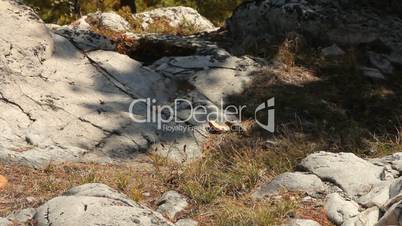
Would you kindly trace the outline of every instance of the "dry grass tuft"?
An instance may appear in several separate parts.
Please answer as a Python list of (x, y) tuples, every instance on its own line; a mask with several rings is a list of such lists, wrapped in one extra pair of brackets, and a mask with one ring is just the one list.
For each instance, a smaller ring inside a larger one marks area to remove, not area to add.
[[(88, 164), (72, 164), (52, 165), (42, 170), (35, 170), (29, 167), (0, 164), (0, 174), (8, 178), (9, 182), (2, 190), (0, 194), (0, 216), (4, 216), (14, 210), (30, 207), (35, 207), (52, 198), (61, 194), (72, 187), (88, 183), (104, 183), (126, 194), (135, 201), (140, 201), (150, 205), (161, 193), (163, 187), (150, 171), (123, 166)], [(143, 194), (144, 191), (152, 191), (153, 196), (144, 199)], [(34, 202), (29, 198), (34, 196)]]
[[(288, 136), (272, 137), (270, 142), (258, 136), (258, 130), (247, 135), (231, 134), (219, 135), (209, 142), (205, 149), (206, 153), (204, 158), (187, 166), (181, 167), (157, 157), (153, 158), (154, 165), (163, 184), (188, 196), (193, 203), (195, 217), (207, 214), (211, 216), (208, 220), (215, 219), (214, 225), (232, 225), (231, 223), (238, 221), (243, 225), (269, 225), (273, 222), (280, 222), (283, 218), (286, 211), (295, 208), (286, 199), (273, 202), (266, 200), (262, 202), (250, 200), (239, 205), (236, 200), (245, 200), (257, 185), (269, 180), (276, 175), (293, 169), (298, 161), (309, 153), (314, 151), (315, 146), (301, 141), (305, 138)], [(219, 221), (223, 214), (225, 217)]]
[(249, 201), (234, 200), (232, 199), (220, 200), (220, 202), (217, 206), (215, 221), (216, 225), (229, 226), (235, 225), (238, 226), (250, 226), (248, 225), (265, 226), (278, 225), (282, 223), (286, 219), (296, 210), (299, 205), (296, 196), (284, 196), (281, 200), (271, 201), (263, 201), (256, 203)]

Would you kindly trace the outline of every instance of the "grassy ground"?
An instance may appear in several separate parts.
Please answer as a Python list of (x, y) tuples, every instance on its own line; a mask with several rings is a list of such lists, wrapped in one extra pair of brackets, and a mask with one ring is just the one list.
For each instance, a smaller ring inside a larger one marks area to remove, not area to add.
[[(274, 175), (292, 168), (297, 159), (303, 155), (304, 146), (293, 146), (292, 138), (284, 138), (283, 143), (278, 144), (271, 148), (262, 140), (257, 142), (252, 138), (229, 135), (221, 135), (204, 148), (207, 152), (205, 158), (189, 166), (180, 166), (157, 156), (149, 156), (149, 160), (137, 167), (87, 164), (76, 164), (54, 165), (42, 170), (36, 170), (26, 167), (7, 165), (0, 165), (0, 174), (8, 178), (9, 182), (0, 194), (0, 216), (4, 216), (14, 210), (29, 207), (35, 207), (77, 185), (95, 182), (104, 183), (126, 194), (131, 198), (154, 209), (156, 200), (166, 191), (172, 189), (176, 190), (190, 198), (191, 206), (182, 215), (196, 219), (203, 225), (271, 225), (278, 224), (292, 216), (299, 216), (317, 220), (325, 225), (329, 225), (322, 212), (322, 207), (314, 204), (301, 202), (299, 194), (284, 193), (280, 198), (270, 200), (258, 201), (250, 199), (250, 192), (254, 190), (255, 186), (270, 179)], [(291, 157), (285, 153), (278, 150), (290, 150), (295, 154)]]
[(316, 151), (353, 152), (363, 157), (381, 156), (402, 150), (400, 136), (402, 105), (401, 94), (402, 78), (400, 68), (385, 81), (372, 80), (361, 75), (356, 65), (366, 62), (362, 55), (354, 49), (348, 49), (345, 56), (335, 59), (322, 59), (314, 48), (298, 52), (289, 42), (278, 47), (275, 57), (283, 63), (268, 70), (254, 72), (254, 81), (244, 93), (230, 98), (235, 104), (247, 105), (250, 110), (273, 95), (276, 99), (277, 130), (275, 134), (269, 134), (257, 128), (252, 119), (253, 111), (247, 112), (250, 119), (243, 123), (248, 129), (246, 133), (213, 135), (204, 147), (204, 158), (187, 166), (180, 166), (158, 156), (149, 156), (147, 160), (138, 167), (118, 166), (105, 166), (93, 164), (73, 164), (52, 166), (39, 171), (19, 166), (0, 165), (0, 174), (8, 178), (9, 182), (0, 194), (0, 216), (4, 216), (12, 211), (26, 207), (36, 206), (76, 185), (94, 182), (104, 183), (126, 194), (133, 199), (154, 208), (155, 201), (163, 192), (173, 189), (189, 197), (192, 205), (182, 215), (196, 219), (203, 225), (276, 225), (291, 217), (299, 217), (317, 220), (323, 225), (330, 225), (324, 214), (320, 200), (313, 203), (302, 202), (300, 194), (283, 193), (279, 198), (257, 201), (250, 198), (250, 194), (260, 185), (283, 172), (293, 170), (299, 161), (307, 155)]
[[(310, 153), (319, 151), (352, 152), (364, 157), (384, 156), (401, 150), (402, 108), (402, 71), (400, 67), (384, 81), (375, 80), (362, 76), (357, 65), (366, 65), (364, 47), (357, 49), (343, 47), (347, 53), (340, 58), (326, 59), (320, 57), (319, 50), (314, 47), (303, 44), (295, 35), (276, 45), (256, 48), (260, 51), (265, 49), (264, 56), (282, 62), (269, 69), (254, 72), (252, 84), (243, 93), (229, 98), (234, 104), (247, 106), (245, 126), (249, 129), (243, 134), (231, 134), (213, 135), (204, 147), (204, 158), (187, 166), (180, 166), (158, 156), (151, 156), (138, 167), (83, 164), (53, 165), (41, 171), (19, 166), (0, 164), (0, 174), (8, 178), (9, 183), (0, 193), (0, 216), (4, 216), (14, 210), (28, 207), (37, 206), (76, 185), (95, 182), (104, 183), (126, 194), (131, 198), (150, 207), (155, 207), (155, 201), (163, 192), (173, 189), (189, 197), (192, 205), (182, 215), (200, 221), (202, 225), (259, 225), (263, 226), (279, 224), (290, 217), (299, 217), (317, 220), (324, 226), (330, 224), (326, 218), (319, 200), (313, 203), (302, 202), (299, 194), (284, 193), (278, 198), (257, 201), (250, 198), (250, 194), (260, 185), (281, 173), (293, 170), (299, 161)], [(276, 97), (276, 134), (270, 134), (258, 129), (252, 119), (255, 107), (271, 97)], [(107, 36), (107, 31), (94, 30)]]

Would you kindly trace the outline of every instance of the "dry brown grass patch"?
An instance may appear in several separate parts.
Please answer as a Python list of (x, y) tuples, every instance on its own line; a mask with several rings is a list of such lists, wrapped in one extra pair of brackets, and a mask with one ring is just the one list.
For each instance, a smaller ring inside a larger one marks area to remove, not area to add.
[[(50, 199), (63, 193), (72, 187), (83, 184), (90, 183), (103, 183), (112, 187), (124, 193), (134, 200), (142, 202), (150, 206), (160, 195), (164, 190), (164, 187), (151, 171), (130, 167), (110, 165), (86, 164), (72, 164), (52, 165), (42, 170), (35, 170), (29, 167), (20, 166), (5, 164), (0, 164), (0, 174), (8, 178), (9, 182), (2, 190), (0, 194), (0, 216), (4, 216), (15, 210), (30, 207), (35, 207)], [(151, 192), (151, 197), (143, 197), (144, 191)]]

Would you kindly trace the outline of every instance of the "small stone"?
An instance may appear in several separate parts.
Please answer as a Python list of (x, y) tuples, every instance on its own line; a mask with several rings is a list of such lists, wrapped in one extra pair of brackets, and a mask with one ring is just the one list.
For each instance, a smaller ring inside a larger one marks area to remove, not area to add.
[(348, 201), (346, 200), (337, 193), (333, 193), (327, 196), (327, 200), (324, 207), (326, 211), (328, 217), (331, 221), (337, 225), (342, 225), (342, 223), (350, 218), (357, 216), (359, 212), (359, 208), (358, 204), (353, 201)]
[(317, 222), (312, 220), (302, 219), (293, 219), (291, 220), (286, 224), (282, 226), (322, 226)]
[(37, 201), (38, 200), (34, 197), (29, 196), (31, 197), (26, 197), (26, 201), (29, 203), (32, 203)]
[(178, 221), (177, 221), (175, 225), (176, 226), (197, 226), (200, 224), (196, 221), (191, 219), (182, 219)]
[(6, 218), (10, 220), (11, 221), (16, 222), (22, 224), (26, 224), (32, 221), (36, 213), (36, 209), (32, 208), (28, 208), (18, 211), (17, 211), (11, 214)]
[(315, 201), (315, 199), (310, 196), (307, 196), (302, 198), (302, 202), (309, 203)]
[(385, 180), (384, 181), (388, 180), (392, 180), (398, 176), (399, 174), (399, 172), (393, 169), (392, 168), (390, 165), (386, 165), (386, 167), (385, 165), (383, 171), (380, 176), (381, 180)]
[(391, 54), (387, 56), (387, 59), (393, 64), (400, 66), (402, 66), (402, 54), (401, 52), (397, 53), (399, 52), (392, 52)]
[(259, 188), (252, 195), (252, 197), (259, 199), (272, 195), (276, 194), (282, 191), (290, 191), (294, 192), (298, 191), (309, 192), (317, 192), (325, 190), (325, 186), (321, 179), (315, 175), (301, 172), (287, 172), (276, 177), (271, 181), (263, 185)]
[(334, 44), (330, 46), (322, 49), (321, 52), (321, 54), (325, 57), (336, 57), (341, 56), (345, 54), (345, 52), (335, 44)]
[(165, 193), (161, 197), (157, 202), (158, 207), (156, 211), (162, 214), (172, 220), (174, 220), (177, 214), (183, 211), (188, 205), (186, 198), (182, 195), (175, 191), (169, 191)]
[(361, 70), (362, 68), (363, 74), (364, 76), (376, 79), (385, 79), (385, 77), (378, 69), (366, 67), (362, 67)]
[(402, 172), (402, 154), (400, 151), (399, 153), (395, 153), (391, 155), (390, 155), (380, 158), (373, 159), (372, 161), (377, 164), (387, 166), (385, 165), (390, 165), (392, 169), (394, 169), (400, 172)]
[(373, 52), (369, 52), (369, 60), (371, 64), (385, 74), (391, 74), (394, 72), (394, 68), (391, 63), (386, 56), (382, 54), (378, 54)]
[(378, 221), (380, 215), (380, 211), (378, 207), (372, 207), (362, 212), (358, 215), (345, 221), (342, 225), (343, 226), (374, 226)]

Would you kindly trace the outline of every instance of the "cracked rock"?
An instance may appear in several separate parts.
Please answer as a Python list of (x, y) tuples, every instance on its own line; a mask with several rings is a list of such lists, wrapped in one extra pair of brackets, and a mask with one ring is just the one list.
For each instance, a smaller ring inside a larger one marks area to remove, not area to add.
[(129, 199), (124, 195), (117, 192), (105, 185), (101, 184), (86, 184), (72, 189), (63, 195), (50, 200), (38, 208), (35, 217), (38, 226), (51, 225), (55, 226), (82, 225), (131, 225), (168, 226), (173, 224), (165, 219), (159, 214)]
[[(0, 48), (6, 55), (0, 57), (0, 108), (0, 160), (40, 168), (52, 163), (71, 162), (131, 163), (144, 156), (144, 152), (153, 152), (180, 163), (190, 162), (202, 156), (202, 144), (208, 136), (205, 132), (205, 123), (197, 123), (193, 120), (185, 123), (170, 122), (159, 125), (155, 122), (150, 122), (147, 105), (142, 102), (136, 105), (130, 105), (135, 101), (151, 98), (155, 107), (173, 106), (175, 98), (188, 98), (194, 106), (220, 107), (220, 100), (244, 91), (251, 80), (251, 72), (264, 67), (261, 63), (247, 57), (234, 57), (214, 43), (196, 36), (186, 37), (151, 34), (132, 34), (133, 40), (146, 39), (146, 43), (138, 41), (145, 52), (153, 48), (158, 54), (157, 61), (141, 62), (114, 51), (116, 45), (104, 37), (95, 34), (91, 30), (92, 16), (102, 22), (102, 26), (121, 31), (127, 29), (127, 23), (113, 13), (90, 14), (67, 26), (57, 26), (49, 25), (50, 32), (40, 19), (27, 7), (21, 7), (12, 1), (1, 1), (0, 13), (4, 21), (0, 26), (5, 32), (0, 34)], [(189, 8), (176, 7), (152, 11), (158, 16), (161, 12), (172, 17), (172, 24), (176, 23), (182, 13), (188, 13), (186, 19), (198, 23), (204, 31), (214, 27)], [(172, 49), (171, 55), (158, 56), (166, 52), (159, 50), (160, 45)], [(164, 130), (162, 126), (185, 128), (172, 131)], [(182, 116), (189, 112), (184, 107), (176, 114)], [(186, 54), (175, 55), (181, 47)], [(169, 114), (162, 112), (159, 118), (166, 118)], [(7, 11), (19, 12), (17, 16)], [(156, 45), (146, 46), (155, 41)], [(22, 27), (16, 24), (28, 24)]]
[(392, 183), (392, 181), (387, 181), (385, 182), (380, 182), (380, 183), (373, 186), (369, 193), (366, 194), (358, 198), (358, 203), (367, 208), (375, 206), (380, 207), (381, 207), (387, 202), (390, 197), (390, 187)]
[(344, 191), (350, 195), (355, 196), (367, 194), (370, 190), (372, 186), (381, 182), (381, 175), (383, 171), (383, 167), (376, 166), (368, 161), (362, 159), (351, 153), (339, 153), (319, 152), (310, 155), (304, 159), (300, 164), (301, 168), (305, 169), (310, 172), (313, 173), (325, 181), (329, 181), (336, 184)]

